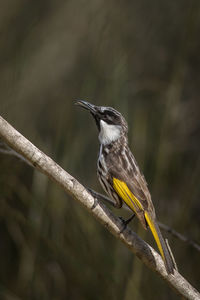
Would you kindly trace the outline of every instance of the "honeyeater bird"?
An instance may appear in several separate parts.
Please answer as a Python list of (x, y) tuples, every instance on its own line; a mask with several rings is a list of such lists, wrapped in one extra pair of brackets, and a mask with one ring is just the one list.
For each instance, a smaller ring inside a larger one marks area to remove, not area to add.
[(133, 211), (138, 218), (145, 229), (149, 227), (153, 235), (165, 264), (168, 274), (173, 273), (174, 267), (175, 267), (169, 250), (157, 224), (155, 211), (147, 185), (144, 177), (140, 171), (137, 163), (128, 145), (128, 125), (122, 114), (110, 107), (96, 106), (85, 101), (80, 100), (75, 103), (86, 109), (91, 113), (95, 120), (99, 133), (100, 150), (99, 151), (97, 166), (97, 172), (98, 178), (104, 190), (111, 198), (114, 202), (117, 208), (121, 208), (124, 201), (129, 208)]

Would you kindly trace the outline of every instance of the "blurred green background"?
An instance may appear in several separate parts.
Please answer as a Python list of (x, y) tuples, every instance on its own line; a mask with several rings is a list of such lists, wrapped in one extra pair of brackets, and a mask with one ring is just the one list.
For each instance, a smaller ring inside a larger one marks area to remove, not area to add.
[[(91, 117), (84, 111), (74, 105), (75, 99), (84, 99), (98, 105), (112, 106), (121, 111), (128, 121), (130, 146), (148, 182), (159, 220), (198, 242), (200, 238), (200, 190), (199, 186), (200, 168), (199, 144), (200, 136), (200, 0), (177, 0), (171, 1), (161, 0), (121, 1), (85, 0), (27, 1), (8, 0), (1, 1), (0, 20), (0, 114), (30, 140), (86, 186), (102, 192), (96, 177), (96, 163), (98, 147), (97, 130)], [(16, 158), (0, 154), (0, 299), (6, 300), (39, 299), (120, 299), (174, 299), (178, 298), (160, 278), (149, 270), (123, 245), (108, 232), (83, 208), (43, 175)], [(165, 233), (168, 238), (180, 271), (195, 287), (199, 288), (200, 270), (200, 254), (190, 246)], [(140, 236), (156, 248), (150, 232), (145, 232), (135, 219), (130, 225)], [(124, 212), (112, 209), (115, 214), (125, 216)]]

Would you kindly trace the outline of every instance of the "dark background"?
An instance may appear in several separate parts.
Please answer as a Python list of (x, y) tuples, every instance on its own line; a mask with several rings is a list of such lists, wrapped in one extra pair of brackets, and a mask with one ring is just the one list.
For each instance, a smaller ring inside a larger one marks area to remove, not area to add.
[[(85, 185), (102, 192), (96, 177), (96, 162), (98, 147), (97, 131), (91, 116), (74, 105), (75, 99), (84, 99), (98, 105), (112, 106), (121, 111), (128, 121), (130, 145), (148, 182), (159, 220), (199, 243), (200, 237), (200, 191), (199, 187), (200, 167), (199, 145), (200, 133), (199, 99), (200, 83), (200, 0), (177, 0), (171, 1), (161, 0), (121, 1), (85, 0), (27, 1), (8, 0), (1, 1), (0, 16), (0, 114), (25, 136)], [(145, 267), (137, 258), (94, 219), (90, 214), (52, 182), (17, 158), (0, 154), (0, 299), (10, 300), (33, 299), (150, 299), (177, 299), (176, 295), (160, 278)], [(199, 288), (200, 268), (200, 255), (198, 251), (164, 232), (168, 238), (180, 271), (195, 287)], [(144, 231), (136, 219), (130, 225), (141, 237), (156, 247), (150, 233)], [(113, 210), (115, 214), (126, 215), (121, 211)]]

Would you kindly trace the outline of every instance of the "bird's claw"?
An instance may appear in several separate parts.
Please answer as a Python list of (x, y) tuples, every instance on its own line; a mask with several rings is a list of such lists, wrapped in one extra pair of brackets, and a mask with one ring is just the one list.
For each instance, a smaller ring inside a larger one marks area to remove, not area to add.
[(131, 217), (126, 220), (122, 219), (124, 218), (120, 216), (119, 218), (122, 222), (123, 227), (122, 228), (120, 231), (121, 234), (124, 230), (125, 230), (127, 226), (132, 220), (135, 216), (135, 215), (134, 213)]

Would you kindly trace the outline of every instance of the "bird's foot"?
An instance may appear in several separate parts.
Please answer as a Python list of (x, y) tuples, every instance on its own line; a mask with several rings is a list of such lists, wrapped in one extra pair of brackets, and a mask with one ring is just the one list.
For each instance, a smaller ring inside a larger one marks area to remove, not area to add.
[(127, 226), (132, 220), (135, 216), (135, 214), (134, 212), (132, 216), (131, 214), (131, 218), (130, 216), (127, 220), (125, 220), (121, 217), (119, 217), (122, 222), (123, 226), (121, 230), (120, 229), (120, 233), (121, 233), (125, 230)]

